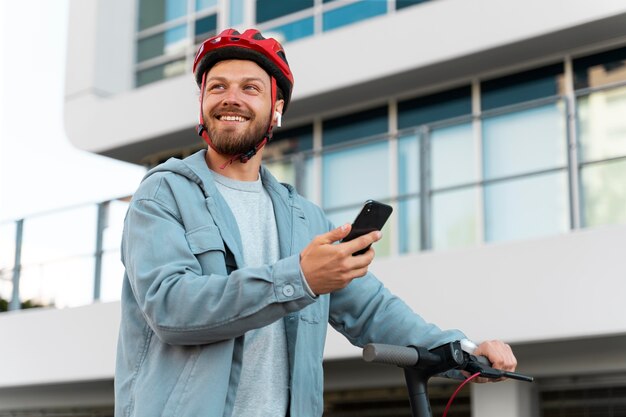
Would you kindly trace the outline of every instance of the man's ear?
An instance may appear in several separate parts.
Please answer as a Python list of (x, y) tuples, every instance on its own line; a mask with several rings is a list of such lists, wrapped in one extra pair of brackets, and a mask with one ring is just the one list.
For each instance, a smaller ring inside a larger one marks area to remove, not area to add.
[(284, 105), (284, 100), (280, 99), (282, 100), (277, 100), (274, 107), (273, 118), (273, 125), (280, 127), (282, 115), (282, 113)]

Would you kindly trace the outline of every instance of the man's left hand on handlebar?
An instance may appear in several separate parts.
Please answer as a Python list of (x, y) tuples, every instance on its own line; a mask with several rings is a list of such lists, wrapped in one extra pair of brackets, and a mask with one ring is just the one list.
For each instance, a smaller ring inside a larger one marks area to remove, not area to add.
[[(476, 356), (485, 356), (492, 364), (492, 368), (498, 369), (511, 372), (515, 371), (517, 364), (517, 360), (509, 345), (499, 340), (492, 340), (490, 341), (485, 341), (480, 344), (472, 354)], [(484, 378), (478, 378), (474, 380), (480, 383), (497, 381), (499, 380), (495, 380)]]

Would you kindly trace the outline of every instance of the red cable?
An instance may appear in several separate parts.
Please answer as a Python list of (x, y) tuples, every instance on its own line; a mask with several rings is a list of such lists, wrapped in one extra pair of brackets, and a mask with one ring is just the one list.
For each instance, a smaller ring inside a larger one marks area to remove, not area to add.
[(454, 399), (459, 392), (467, 383), (481, 375), (479, 371), (469, 377), (459, 385), (455, 391), (450, 398), (447, 404), (442, 417), (446, 417), (450, 407)]

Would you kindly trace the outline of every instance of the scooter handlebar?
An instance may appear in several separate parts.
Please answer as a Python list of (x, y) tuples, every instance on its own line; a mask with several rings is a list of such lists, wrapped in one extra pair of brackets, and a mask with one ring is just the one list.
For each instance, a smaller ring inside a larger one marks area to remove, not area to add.
[(419, 357), (418, 351), (414, 348), (401, 346), (382, 344), (367, 344), (363, 350), (363, 359), (367, 362), (383, 363), (403, 367), (411, 367), (418, 363)]

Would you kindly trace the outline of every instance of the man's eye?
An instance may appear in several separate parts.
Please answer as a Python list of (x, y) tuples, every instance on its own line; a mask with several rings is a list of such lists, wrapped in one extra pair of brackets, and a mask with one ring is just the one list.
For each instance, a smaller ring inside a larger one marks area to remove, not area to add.
[(226, 87), (222, 84), (214, 84), (209, 86), (209, 91), (218, 90), (222, 90)]
[(260, 90), (257, 86), (253, 85), (247, 85), (243, 88), (246, 90), (251, 91), (258, 91)]

